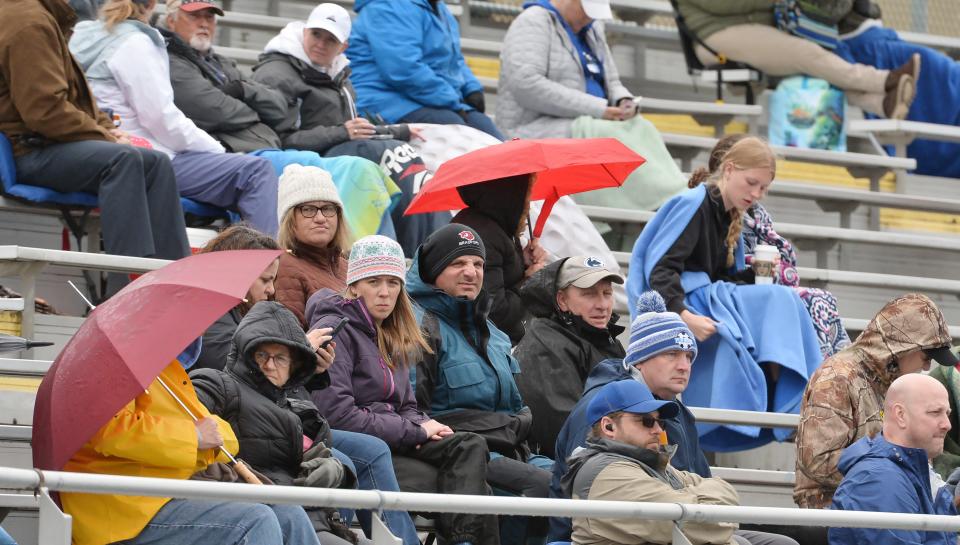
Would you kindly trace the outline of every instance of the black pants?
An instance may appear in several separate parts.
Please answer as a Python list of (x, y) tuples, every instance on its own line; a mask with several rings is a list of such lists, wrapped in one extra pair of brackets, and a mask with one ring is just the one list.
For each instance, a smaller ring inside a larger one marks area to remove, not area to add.
[[(502, 456), (489, 461), (487, 471), (487, 482), (493, 487), (518, 496), (540, 498), (549, 498), (549, 487), (552, 474), (545, 470), (518, 460)], [(548, 519), (544, 517), (500, 516), (500, 534), (502, 543), (539, 543), (545, 541), (548, 528)]]
[[(428, 441), (415, 450), (393, 453), (393, 464), (401, 491), (408, 492), (478, 495), (487, 495), (486, 472), (488, 452), (485, 440), (477, 434), (466, 432), (458, 432), (439, 441)], [(497, 516), (459, 513), (442, 513), (437, 520), (437, 533), (444, 543), (454, 544), (468, 541), (474, 545), (499, 545)]]
[(744, 531), (763, 532), (778, 534), (792, 539), (801, 545), (828, 545), (827, 527), (817, 527), (795, 526), (768, 524), (740, 524), (740, 530)]
[[(98, 194), (102, 235), (106, 252), (115, 255), (177, 259), (190, 254), (176, 182), (170, 160), (164, 153), (142, 148), (92, 140), (79, 142), (57, 144), (33, 151), (16, 159), (18, 181), (25, 184), (46, 187), (61, 192), (88, 192)], [(110, 274), (107, 293), (116, 293), (127, 281), (127, 274)]]

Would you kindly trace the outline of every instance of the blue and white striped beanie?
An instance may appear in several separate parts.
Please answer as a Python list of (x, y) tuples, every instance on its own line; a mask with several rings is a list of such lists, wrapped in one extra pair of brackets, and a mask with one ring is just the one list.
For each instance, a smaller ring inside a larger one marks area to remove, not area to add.
[(631, 325), (629, 345), (623, 363), (625, 369), (630, 370), (633, 366), (661, 353), (677, 349), (691, 352), (695, 360), (698, 351), (696, 340), (693, 334), (677, 313), (667, 311), (663, 297), (656, 291), (648, 291), (641, 294), (637, 302), (637, 315)]

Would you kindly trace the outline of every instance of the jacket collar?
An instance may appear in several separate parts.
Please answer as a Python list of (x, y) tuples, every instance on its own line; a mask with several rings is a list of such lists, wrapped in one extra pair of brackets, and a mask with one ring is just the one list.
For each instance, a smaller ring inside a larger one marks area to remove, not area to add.
[(65, 0), (38, 0), (45, 10), (53, 16), (61, 32), (64, 36), (68, 37), (77, 21), (77, 16), (75, 12)]

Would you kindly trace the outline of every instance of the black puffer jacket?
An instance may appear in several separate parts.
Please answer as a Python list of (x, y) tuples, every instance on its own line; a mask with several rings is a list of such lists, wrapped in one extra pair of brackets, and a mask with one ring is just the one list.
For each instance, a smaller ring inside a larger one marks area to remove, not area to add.
[(522, 397), (533, 413), (536, 423), (529, 440), (532, 448), (549, 457), (554, 458), (554, 448), (557, 437), (568, 415), (581, 397), (585, 382), (591, 370), (601, 361), (607, 359), (622, 359), (625, 355), (624, 346), (615, 338), (625, 330), (617, 324), (618, 316), (614, 313), (606, 329), (599, 329), (587, 323), (579, 317), (559, 310), (556, 304), (557, 280), (561, 266), (569, 258), (564, 258), (545, 267), (532, 276), (521, 288), (520, 294), (527, 311), (534, 316), (523, 338), (512, 353), (522, 368), (517, 380)]
[[(288, 111), (285, 120), (272, 126), (280, 136), (285, 148), (315, 151), (322, 154), (335, 145), (349, 141), (350, 137), (343, 123), (357, 116), (354, 105), (354, 90), (349, 80), (350, 68), (346, 67), (332, 78), (291, 55), (277, 52), (262, 54), (253, 76), (255, 80), (278, 90), (287, 97)], [(378, 132), (388, 133), (396, 140), (408, 141), (411, 137), (408, 125), (385, 125)]]
[(523, 321), (526, 315), (519, 293), (526, 269), (518, 234), (521, 224), (525, 220), (529, 202), (528, 193), (529, 175), (522, 175), (458, 188), (459, 194), (468, 207), (457, 214), (450, 222), (464, 224), (477, 231), (484, 243), (486, 251), (483, 288), (493, 300), (489, 318), (496, 326), (508, 334), (513, 345), (517, 344), (524, 335)]
[[(239, 457), (278, 484), (290, 485), (298, 474), (303, 456), (303, 435), (329, 443), (329, 427), (312, 401), (304, 385), (316, 374), (316, 356), (296, 317), (279, 302), (262, 302), (255, 305), (240, 322), (235, 333), (233, 348), (224, 371), (201, 369), (189, 373), (199, 399), (210, 411), (230, 423), (240, 443)], [(290, 347), (293, 359), (290, 378), (283, 387), (277, 387), (268, 381), (253, 358), (253, 351), (263, 343), (278, 343)]]

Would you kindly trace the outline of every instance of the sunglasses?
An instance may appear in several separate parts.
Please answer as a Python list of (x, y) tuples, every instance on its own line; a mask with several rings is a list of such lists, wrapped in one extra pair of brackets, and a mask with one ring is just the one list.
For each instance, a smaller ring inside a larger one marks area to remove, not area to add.
[(637, 415), (635, 418), (640, 421), (640, 422), (645, 428), (652, 429), (655, 425), (659, 425), (660, 429), (665, 429), (664, 420), (659, 418), (656, 418), (650, 415)]

